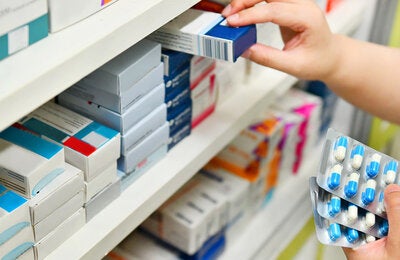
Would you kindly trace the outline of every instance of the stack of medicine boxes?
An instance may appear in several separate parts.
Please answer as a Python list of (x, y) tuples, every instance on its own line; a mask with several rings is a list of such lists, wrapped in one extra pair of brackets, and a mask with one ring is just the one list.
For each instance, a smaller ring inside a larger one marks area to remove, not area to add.
[(48, 15), (47, 0), (38, 0), (34, 1), (30, 0), (14, 0), (12, 1), (2, 1), (0, 5), (0, 60), (46, 37), (47, 37), (49, 28), (48, 23)]
[(117, 174), (116, 160), (119, 156), (120, 146), (120, 136), (118, 132), (105, 126), (91, 120), (53, 102), (48, 102), (23, 118), (19, 122), (20, 125), (41, 136), (45, 139), (51, 140), (64, 146), (66, 162), (83, 171), (85, 192), (84, 195), (84, 204), (86, 216), (86, 221), (88, 221), (112, 200), (120, 195), (120, 184)]
[[(0, 132), (0, 163), (1, 167), (0, 180), (2, 182), (0, 200), (1, 208), (5, 210), (5, 221), (1, 223), (1, 239), (5, 241), (0, 252), (16, 257), (28, 249), (28, 245), (32, 246), (36, 259), (42, 259), (85, 224), (85, 216), (83, 207), (84, 201), (84, 190), (83, 175), (81, 171), (65, 162), (65, 150), (62, 146), (41, 138), (35, 135), (20, 124), (16, 124)], [(15, 225), (10, 226), (6, 217), (13, 220)], [(4, 188), (4, 186), (23, 196), (23, 198)]]
[(139, 42), (98, 69), (58, 96), (58, 103), (114, 129), (121, 133), (121, 156), (118, 160), (118, 173), (122, 178), (123, 189), (151, 165), (166, 154), (169, 134), (169, 128), (166, 119), (166, 106), (164, 102), (165, 92), (163, 77), (163, 65), (161, 61), (161, 45), (145, 39)]
[(162, 52), (162, 60), (164, 64), (165, 101), (167, 108), (167, 118), (170, 128), (170, 138), (168, 146), (169, 150), (191, 133), (192, 103), (190, 88), (190, 64), (192, 55), (181, 52), (163, 49)]

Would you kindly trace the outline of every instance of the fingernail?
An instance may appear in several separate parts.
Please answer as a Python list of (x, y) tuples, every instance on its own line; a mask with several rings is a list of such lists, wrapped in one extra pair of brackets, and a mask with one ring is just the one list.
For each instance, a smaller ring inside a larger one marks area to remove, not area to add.
[(249, 58), (251, 54), (251, 50), (249, 49), (248, 49), (242, 53), (241, 57), (248, 59)]
[(228, 4), (223, 10), (221, 14), (226, 17), (227, 16), (229, 15), (232, 9), (232, 8), (231, 4)]
[(229, 23), (237, 21), (239, 19), (239, 15), (237, 14), (233, 14), (235, 15), (228, 16), (226, 19), (228, 23), (229, 25)]

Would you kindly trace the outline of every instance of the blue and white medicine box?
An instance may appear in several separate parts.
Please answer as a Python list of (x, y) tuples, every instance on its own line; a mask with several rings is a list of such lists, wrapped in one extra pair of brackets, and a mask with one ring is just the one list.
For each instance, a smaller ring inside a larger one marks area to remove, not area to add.
[(216, 13), (192, 9), (190, 9), (182, 14), (151, 34), (148, 38), (157, 42), (161, 43), (163, 48), (165, 48), (197, 55), (233, 62), (247, 49), (256, 42), (256, 26), (252, 25), (241, 27), (230, 27), (226, 25), (226, 21), (220, 14)]
[(187, 103), (190, 102), (191, 98), (191, 92), (188, 84), (188, 86), (187, 87), (176, 89), (172, 91), (169, 95), (165, 97), (165, 102), (167, 106), (167, 109), (168, 113), (169, 113), (174, 110)]
[(192, 115), (192, 108), (191, 99), (179, 107), (177, 107), (167, 114), (167, 119), (169, 123), (170, 131), (170, 135), (174, 134), (177, 131), (182, 127), (188, 123), (191, 123)]
[(100, 173), (106, 167), (120, 156), (120, 133), (74, 112), (53, 102), (48, 102), (21, 119), (19, 123), (29, 130), (38, 134), (45, 139), (49, 139), (63, 145), (65, 149), (65, 161), (80, 169), (84, 172), (85, 181), (90, 181)]
[(165, 94), (164, 84), (161, 84), (152, 90), (133, 105), (124, 113), (120, 114), (100, 106), (99, 104), (91, 103), (65, 92), (61, 93), (58, 97), (58, 103), (76, 112), (86, 116), (120, 132), (124, 136), (129, 130), (132, 127), (152, 111), (164, 102)]
[(175, 73), (170, 76), (164, 76), (165, 87), (166, 91), (166, 95), (168, 95), (176, 89), (189, 88), (190, 86), (190, 64), (188, 61), (185, 65), (178, 70), (174, 72)]
[(157, 86), (163, 83), (163, 64), (161, 63), (156, 67), (154, 68), (142, 78), (123, 93), (119, 94), (111, 93), (100, 88), (95, 87), (85, 84), (81, 82), (67, 89), (66, 92), (77, 97), (100, 105), (108, 109), (117, 113), (122, 114), (126, 112), (130, 106), (134, 104), (153, 89)]
[(14, 0), (12, 1), (2, 1), (0, 8), (0, 60), (44, 38), (48, 36), (48, 21), (47, 0)]
[(186, 137), (190, 135), (191, 131), (191, 124), (189, 121), (188, 123), (176, 131), (175, 133), (171, 134), (170, 135), (169, 141), (168, 144), (168, 150), (170, 150), (176, 145), (180, 142)]
[(185, 66), (186, 68), (186, 62), (190, 62), (192, 55), (182, 52), (166, 49), (162, 49), (162, 52), (161, 59), (164, 65), (164, 76), (169, 77), (170, 77), (174, 74), (179, 70)]
[(12, 126), (0, 132), (0, 182), (9, 188), (27, 198), (32, 198), (38, 193), (55, 178), (63, 172), (65, 168), (64, 149), (62, 146), (41, 138), (26, 131), (17, 128)]
[(116, 95), (120, 96), (153, 69), (160, 64), (161, 54), (161, 48), (160, 44), (144, 39), (125, 51), (78, 82), (78, 84), (83, 84), (95, 87)]
[(33, 231), (31, 225), (27, 199), (6, 188), (6, 187), (0, 184), (0, 241), (3, 241), (0, 245), (0, 256), (2, 257), (10, 253), (19, 245), (25, 242), (33, 245)]

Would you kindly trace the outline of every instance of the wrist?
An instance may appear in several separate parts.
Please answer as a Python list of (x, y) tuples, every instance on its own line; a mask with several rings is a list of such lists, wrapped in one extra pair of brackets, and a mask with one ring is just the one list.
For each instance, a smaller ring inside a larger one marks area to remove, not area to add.
[(347, 46), (346, 48), (348, 38), (346, 36), (338, 34), (333, 34), (332, 39), (329, 44), (331, 45), (327, 48), (330, 54), (327, 58), (327, 65), (320, 78), (320, 80), (324, 82), (329, 85), (331, 84), (335, 85), (344, 76), (343, 74), (346, 70), (343, 66), (347, 63), (345, 62)]

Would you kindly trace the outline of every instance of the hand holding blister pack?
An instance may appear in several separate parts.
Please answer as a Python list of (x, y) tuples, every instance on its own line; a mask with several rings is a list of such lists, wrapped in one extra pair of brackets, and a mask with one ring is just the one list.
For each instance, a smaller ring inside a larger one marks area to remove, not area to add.
[(346, 247), (356, 247), (383, 237), (387, 236), (389, 228), (384, 201), (384, 190), (391, 183), (398, 183), (398, 161), (359, 142), (332, 129), (329, 128), (324, 146), (318, 176), (310, 178), (310, 191), (314, 212), (317, 236), (321, 242), (325, 244)]

